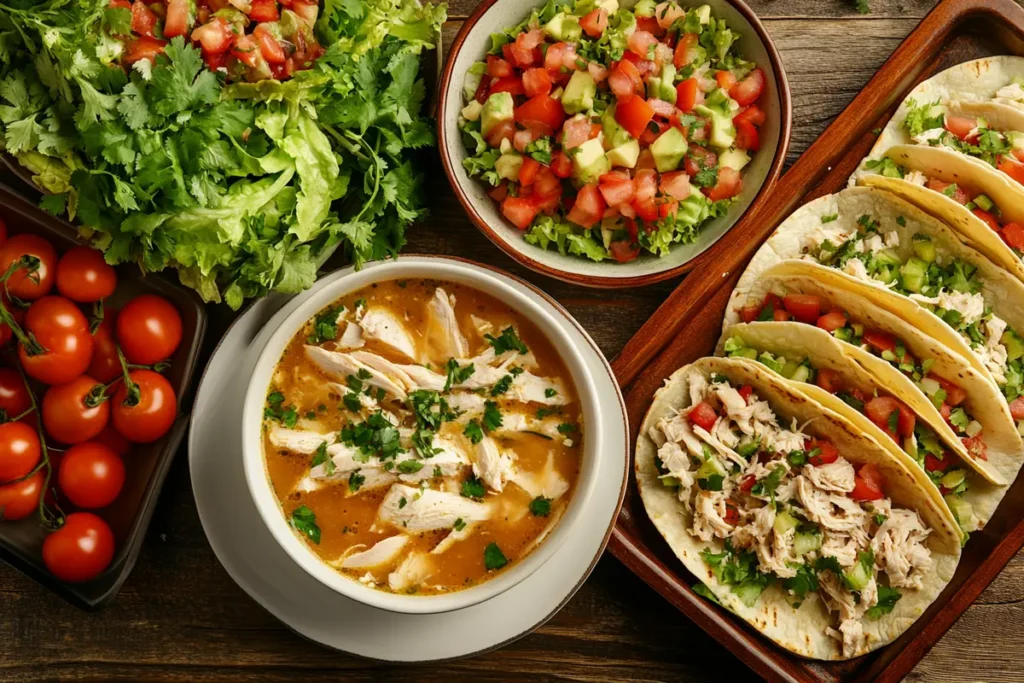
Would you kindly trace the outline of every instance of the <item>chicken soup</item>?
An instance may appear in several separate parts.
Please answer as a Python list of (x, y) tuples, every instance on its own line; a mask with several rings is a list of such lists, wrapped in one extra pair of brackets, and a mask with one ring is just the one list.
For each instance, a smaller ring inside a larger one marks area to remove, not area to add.
[(396, 593), (437, 594), (480, 584), (530, 554), (554, 528), (567, 506), (579, 474), (584, 429), (579, 401), (569, 371), (551, 343), (530, 320), (489, 295), (460, 284), (427, 280), (398, 280), (377, 283), (341, 298), (317, 314), (292, 338), (275, 370), (264, 409), (264, 451), (270, 480), (291, 527), (325, 563), (368, 586)]

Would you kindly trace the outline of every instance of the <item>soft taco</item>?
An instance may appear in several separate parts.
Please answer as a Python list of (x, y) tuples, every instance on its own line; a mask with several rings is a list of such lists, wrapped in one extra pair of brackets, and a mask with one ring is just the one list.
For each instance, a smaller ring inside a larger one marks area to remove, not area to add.
[[(946, 421), (931, 401), (917, 392), (911, 381), (889, 365), (854, 346), (844, 344), (823, 329), (794, 322), (755, 322), (736, 325), (725, 331), (719, 352), (727, 357), (753, 359), (788, 381), (800, 392), (841, 416), (911, 467), (933, 496), (941, 497), (965, 534), (981, 529), (994, 512), (1007, 487), (1006, 480), (988, 481), (992, 474), (974, 469), (983, 453), (982, 426), (958, 406)], [(975, 432), (970, 455), (950, 424), (963, 424), (965, 431)], [(883, 378), (868, 372), (853, 357), (876, 362)], [(845, 315), (841, 310), (825, 314), (836, 317)]]
[(706, 592), (781, 646), (805, 657), (829, 660), (854, 658), (894, 640), (920, 616), (953, 576), (960, 554), (960, 532), (946, 507), (921, 484), (917, 473), (851, 424), (751, 361), (706, 357), (675, 372), (657, 393), (639, 432), (635, 466), (640, 493), (650, 518), (684, 565), (706, 585)]
[(741, 307), (765, 270), (790, 259), (813, 264), (814, 277), (825, 285), (857, 292), (879, 307), (894, 314), (964, 358), (999, 388), (1015, 420), (1024, 419), (1024, 300), (1024, 284), (960, 241), (948, 226), (909, 203), (889, 193), (870, 187), (856, 187), (809, 202), (786, 219), (753, 257), (731, 297), (729, 312)]
[(877, 173), (859, 176), (858, 184), (876, 187), (896, 194), (943, 221), (956, 230), (963, 240), (1020, 280), (1024, 280), (1024, 187), (989, 168), (970, 164), (967, 160), (938, 147), (901, 145), (887, 149), (879, 164), (873, 165)]

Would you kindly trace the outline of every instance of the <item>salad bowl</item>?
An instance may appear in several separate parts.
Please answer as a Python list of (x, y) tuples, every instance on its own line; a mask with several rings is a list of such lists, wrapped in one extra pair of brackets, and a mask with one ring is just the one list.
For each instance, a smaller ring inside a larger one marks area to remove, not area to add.
[[(484, 60), (492, 46), (492, 34), (506, 34), (528, 17), (532, 8), (510, 0), (484, 0), (466, 21), (450, 47), (440, 84), (438, 122), (439, 149), (447, 177), (465, 211), (477, 228), (508, 255), (528, 268), (561, 280), (593, 287), (628, 287), (650, 284), (683, 274), (693, 267), (692, 261), (723, 236), (749, 210), (779, 176), (789, 144), (792, 118), (789, 86), (778, 52), (760, 21), (742, 0), (708, 0), (712, 17), (717, 17), (739, 36), (735, 44), (738, 53), (764, 71), (764, 88), (757, 103), (764, 112), (758, 149), (742, 172), (742, 188), (722, 216), (705, 220), (692, 242), (674, 244), (666, 255), (659, 257), (645, 251), (629, 262), (617, 262), (614, 248), (601, 262), (525, 242), (524, 232), (503, 216), (502, 206), (489, 196), (490, 185), (469, 174), (464, 163), (470, 156), (460, 124), (468, 98), (463, 92), (474, 63)], [(636, 0), (624, 0), (618, 5), (626, 9), (636, 6)], [(559, 9), (572, 10), (573, 4), (557, 3)], [(682, 9), (693, 9), (697, 4), (682, 3)], [(561, 89), (556, 81), (554, 95)]]

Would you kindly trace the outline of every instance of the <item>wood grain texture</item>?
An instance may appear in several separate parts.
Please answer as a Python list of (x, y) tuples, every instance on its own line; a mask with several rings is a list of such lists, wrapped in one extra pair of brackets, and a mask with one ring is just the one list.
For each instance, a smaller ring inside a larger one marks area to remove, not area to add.
[[(564, 610), (537, 632), (497, 652), (468, 660), (426, 667), (384, 665), (325, 650), (291, 633), (243, 593), (221, 568), (204, 538), (191, 495), (186, 454), (181, 452), (173, 467), (135, 570), (117, 599), (98, 615), (82, 614), (7, 566), (0, 569), (0, 681), (315, 681), (445, 681), (471, 679), (478, 681), (750, 681), (756, 678), (722, 648), (611, 557), (602, 558), (591, 578)], [(933, 3), (928, 0), (872, 0), (872, 15), (856, 15), (852, 0), (758, 0), (749, 4), (763, 17), (782, 54), (793, 90), (794, 130), (791, 159), (797, 157), (852, 98)], [(433, 216), (411, 234), (408, 251), (456, 254), (504, 268), (541, 286), (570, 310), (609, 357), (614, 356), (678, 283), (626, 291), (591, 291), (534, 275), (519, 267), (476, 232), (453, 197), (435, 156), (431, 163)], [(1019, 681), (1024, 667), (1024, 557), (1018, 556), (907, 679), (916, 682), (964, 680)], [(449, 42), (476, 0), (454, 0), (445, 34)], [(216, 310), (209, 334), (211, 343), (224, 328), (225, 312)]]

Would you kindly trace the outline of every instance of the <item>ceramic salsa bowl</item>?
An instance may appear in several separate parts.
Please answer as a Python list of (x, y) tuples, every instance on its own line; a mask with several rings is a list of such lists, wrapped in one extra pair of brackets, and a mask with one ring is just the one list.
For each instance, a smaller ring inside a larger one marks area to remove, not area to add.
[[(528, 16), (534, 4), (511, 0), (484, 0), (466, 21), (451, 46), (440, 83), (438, 129), (440, 153), (448, 180), (473, 223), (495, 244), (511, 257), (528, 268), (562, 280), (593, 287), (628, 287), (655, 283), (687, 272), (692, 266), (691, 262), (724, 235), (779, 176), (790, 140), (792, 115), (788, 82), (778, 53), (767, 32), (754, 13), (742, 0), (702, 0), (698, 2), (679, 2), (684, 8), (706, 4), (711, 6), (713, 16), (726, 20), (730, 28), (740, 33), (739, 48), (744, 57), (753, 61), (765, 71), (767, 82), (761, 102), (767, 118), (760, 129), (761, 148), (743, 171), (744, 186), (738, 200), (726, 215), (704, 225), (697, 240), (691, 244), (675, 245), (668, 257), (658, 258), (644, 253), (634, 261), (622, 264), (613, 261), (595, 262), (579, 257), (542, 249), (526, 243), (521, 232), (501, 215), (498, 204), (487, 196), (488, 185), (467, 175), (462, 162), (468, 155), (458, 128), (459, 113), (464, 105), (462, 91), (465, 75), (474, 62), (483, 60), (490, 46), (490, 35), (513, 27)], [(621, 0), (620, 7), (632, 7), (636, 0)]]

